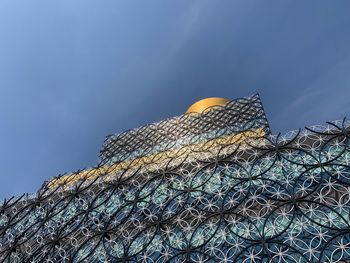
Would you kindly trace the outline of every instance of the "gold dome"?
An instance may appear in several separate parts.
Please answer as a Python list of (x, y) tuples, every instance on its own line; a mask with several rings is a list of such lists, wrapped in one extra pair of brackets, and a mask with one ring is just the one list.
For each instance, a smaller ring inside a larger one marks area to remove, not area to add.
[(215, 97), (211, 97), (213, 98), (206, 98), (198, 101), (193, 104), (187, 109), (186, 114), (191, 113), (201, 113), (205, 111), (207, 109), (216, 106), (222, 106), (230, 102), (230, 100), (223, 98)]

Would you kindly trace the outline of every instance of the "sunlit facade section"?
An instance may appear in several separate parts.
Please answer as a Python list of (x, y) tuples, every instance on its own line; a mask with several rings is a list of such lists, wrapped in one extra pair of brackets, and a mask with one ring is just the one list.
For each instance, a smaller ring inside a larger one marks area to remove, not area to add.
[(53, 178), (45, 183), (37, 193), (4, 200), (0, 208), (0, 260), (6, 262), (235, 262), (350, 262), (350, 155), (349, 146), (350, 124), (344, 120), (291, 132), (285, 135), (272, 135), (259, 97), (255, 95), (215, 105), (201, 112), (192, 112), (115, 135), (107, 136), (101, 150), (97, 166)]

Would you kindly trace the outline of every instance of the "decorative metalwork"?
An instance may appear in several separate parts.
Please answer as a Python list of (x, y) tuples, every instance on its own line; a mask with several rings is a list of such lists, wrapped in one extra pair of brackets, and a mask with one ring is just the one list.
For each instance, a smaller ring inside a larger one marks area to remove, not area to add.
[(222, 106), (218, 106), (214, 109), (201, 114), (186, 114), (151, 124), (116, 135), (107, 136), (100, 153), (100, 163), (101, 165), (118, 163), (127, 160), (148, 156), (157, 152), (163, 152), (178, 149), (190, 144), (196, 144), (227, 135), (232, 135), (257, 129), (263, 129), (266, 134), (270, 134), (269, 126), (258, 94), (250, 97), (236, 99)]
[[(221, 118), (216, 114), (227, 114), (227, 106), (206, 113), (202, 127), (208, 127), (203, 134), (192, 131), (197, 128), (199, 116), (184, 116), (167, 120), (190, 120), (186, 129), (179, 129), (184, 126), (180, 121), (173, 125), (163, 122), (116, 136), (110, 136), (105, 142), (98, 167), (78, 172), (54, 179), (47, 183), (35, 194), (3, 200), (0, 207), (0, 260), (6, 262), (237, 262), (348, 262), (350, 258), (350, 123), (344, 120), (291, 132), (283, 136), (270, 134), (262, 107), (253, 114), (243, 118), (241, 122)], [(150, 160), (138, 161), (139, 165), (128, 164), (115, 169), (117, 165), (151, 155)], [(148, 136), (158, 138), (157, 133), (165, 136), (149, 144)], [(165, 131), (177, 130), (174, 141)], [(253, 101), (257, 107), (258, 95), (241, 101)], [(147, 153), (140, 156), (136, 149), (141, 149)], [(238, 106), (239, 100), (229, 104)], [(172, 155), (168, 152), (177, 151), (180, 153)], [(155, 127), (167, 127), (158, 131)], [(237, 129), (239, 125), (248, 129)]]

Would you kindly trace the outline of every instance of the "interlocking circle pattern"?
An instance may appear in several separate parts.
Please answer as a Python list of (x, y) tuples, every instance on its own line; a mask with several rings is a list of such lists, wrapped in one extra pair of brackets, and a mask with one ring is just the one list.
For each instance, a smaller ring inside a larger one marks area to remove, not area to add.
[[(350, 262), (350, 124), (344, 120), (291, 132), (285, 135), (271, 135), (257, 96), (240, 101), (256, 104), (257, 110), (254, 115), (248, 114), (240, 120), (218, 116), (240, 102), (234, 102), (225, 108), (211, 111), (201, 123), (188, 122), (187, 129), (181, 121), (180, 129), (175, 122), (171, 125), (160, 123), (161, 128), (142, 128), (144, 136), (140, 130), (131, 131), (133, 137), (126, 133), (120, 137), (110, 136), (105, 142), (98, 167), (68, 175), (61, 181), (57, 178), (46, 184), (35, 194), (18, 197), (2, 201), (0, 208), (0, 261), (5, 262), (145, 262), (151, 263), (180, 262)], [(198, 132), (195, 125), (202, 125), (203, 133)], [(182, 117), (195, 121), (196, 117)], [(131, 161), (137, 158), (137, 165)], [(173, 129), (173, 135), (167, 135)]]

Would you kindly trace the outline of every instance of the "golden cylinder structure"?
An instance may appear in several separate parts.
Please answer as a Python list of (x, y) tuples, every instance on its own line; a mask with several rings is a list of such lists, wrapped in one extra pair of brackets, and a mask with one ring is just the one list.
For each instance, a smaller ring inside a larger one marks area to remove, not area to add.
[(229, 100), (224, 98), (216, 97), (212, 97), (210, 98), (206, 98), (198, 101), (193, 104), (187, 109), (186, 114), (191, 113), (201, 113), (208, 109), (212, 107), (218, 106), (222, 106), (231, 101)]

